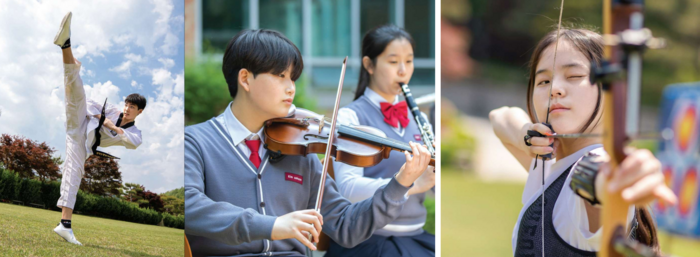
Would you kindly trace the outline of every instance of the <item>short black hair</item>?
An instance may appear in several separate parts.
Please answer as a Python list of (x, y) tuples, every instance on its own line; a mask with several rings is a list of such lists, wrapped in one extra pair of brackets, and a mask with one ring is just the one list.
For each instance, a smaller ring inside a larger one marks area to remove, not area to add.
[(254, 30), (244, 30), (235, 35), (227, 45), (223, 58), (222, 70), (232, 98), (236, 97), (238, 84), (237, 80), (240, 69), (246, 69), (255, 76), (261, 73), (281, 74), (291, 66), (291, 78), (294, 82), (299, 78), (303, 69), (303, 62), (301, 54), (299, 50), (292, 42), (279, 32), (273, 30), (261, 29)]
[(140, 110), (145, 109), (147, 101), (145, 97), (139, 94), (135, 93), (128, 95), (125, 100), (125, 103), (129, 103), (137, 105), (138, 109)]

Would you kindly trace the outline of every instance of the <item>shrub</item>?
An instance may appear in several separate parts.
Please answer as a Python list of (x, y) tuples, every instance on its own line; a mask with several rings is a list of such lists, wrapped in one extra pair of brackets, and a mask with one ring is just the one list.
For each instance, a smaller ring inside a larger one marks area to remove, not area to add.
[[(79, 190), (76, 199), (75, 210), (83, 214), (100, 217), (144, 224), (156, 225), (163, 219), (164, 225), (170, 227), (184, 229), (184, 215), (173, 216), (166, 213), (162, 214), (154, 210), (141, 208), (136, 204), (125, 201), (115, 197), (102, 197)], [(28, 204), (32, 203), (43, 204), (49, 209), (55, 209), (56, 203), (60, 196), (60, 182), (54, 181), (46, 182), (30, 179), (22, 179), (14, 172), (0, 169), (0, 200), (18, 200)]]

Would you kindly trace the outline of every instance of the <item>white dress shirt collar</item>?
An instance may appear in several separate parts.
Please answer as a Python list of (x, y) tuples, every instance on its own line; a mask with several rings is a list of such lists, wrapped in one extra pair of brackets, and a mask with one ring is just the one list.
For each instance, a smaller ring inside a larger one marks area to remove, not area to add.
[(228, 106), (224, 112), (224, 120), (226, 125), (227, 131), (236, 147), (241, 143), (245, 141), (246, 139), (251, 140), (259, 139), (263, 140), (263, 127), (256, 133), (250, 132), (235, 116), (232, 111), (231, 107), (233, 102), (230, 102)]

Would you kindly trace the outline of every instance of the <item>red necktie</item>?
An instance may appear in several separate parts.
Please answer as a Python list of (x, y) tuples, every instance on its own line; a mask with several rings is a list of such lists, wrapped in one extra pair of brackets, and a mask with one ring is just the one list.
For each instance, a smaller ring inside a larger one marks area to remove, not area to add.
[(261, 141), (260, 139), (252, 140), (247, 140), (246, 138), (245, 142), (247, 146), (251, 151), (251, 153), (249, 157), (249, 160), (255, 165), (256, 169), (260, 167), (261, 159), (259, 155), (259, 149)]
[(407, 105), (405, 101), (402, 101), (394, 105), (384, 102), (380, 103), (381, 110), (385, 118), (384, 121), (393, 127), (398, 128), (399, 122), (404, 129), (409, 123), (409, 119), (407, 117)]

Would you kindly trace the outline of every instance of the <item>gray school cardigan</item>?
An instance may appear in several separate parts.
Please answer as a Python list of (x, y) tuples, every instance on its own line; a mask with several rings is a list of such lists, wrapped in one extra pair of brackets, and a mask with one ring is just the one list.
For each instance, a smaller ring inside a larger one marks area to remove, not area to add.
[[(271, 241), (272, 228), (277, 217), (295, 211), (314, 208), (322, 166), (316, 155), (302, 156), (285, 156), (281, 160), (271, 161), (266, 153), (258, 170), (234, 145), (224, 125), (215, 118), (206, 122), (186, 127), (185, 132), (185, 231), (194, 255), (215, 255), (224, 256), (247, 255), (305, 255), (306, 247), (295, 239)], [(327, 176), (321, 212), (324, 218), (323, 232), (342, 246), (350, 248), (369, 238), (375, 230), (383, 227), (399, 216), (407, 199), (406, 194), (409, 188), (403, 186), (393, 179), (385, 186), (376, 191), (372, 198), (353, 204), (341, 196), (333, 180)]]

